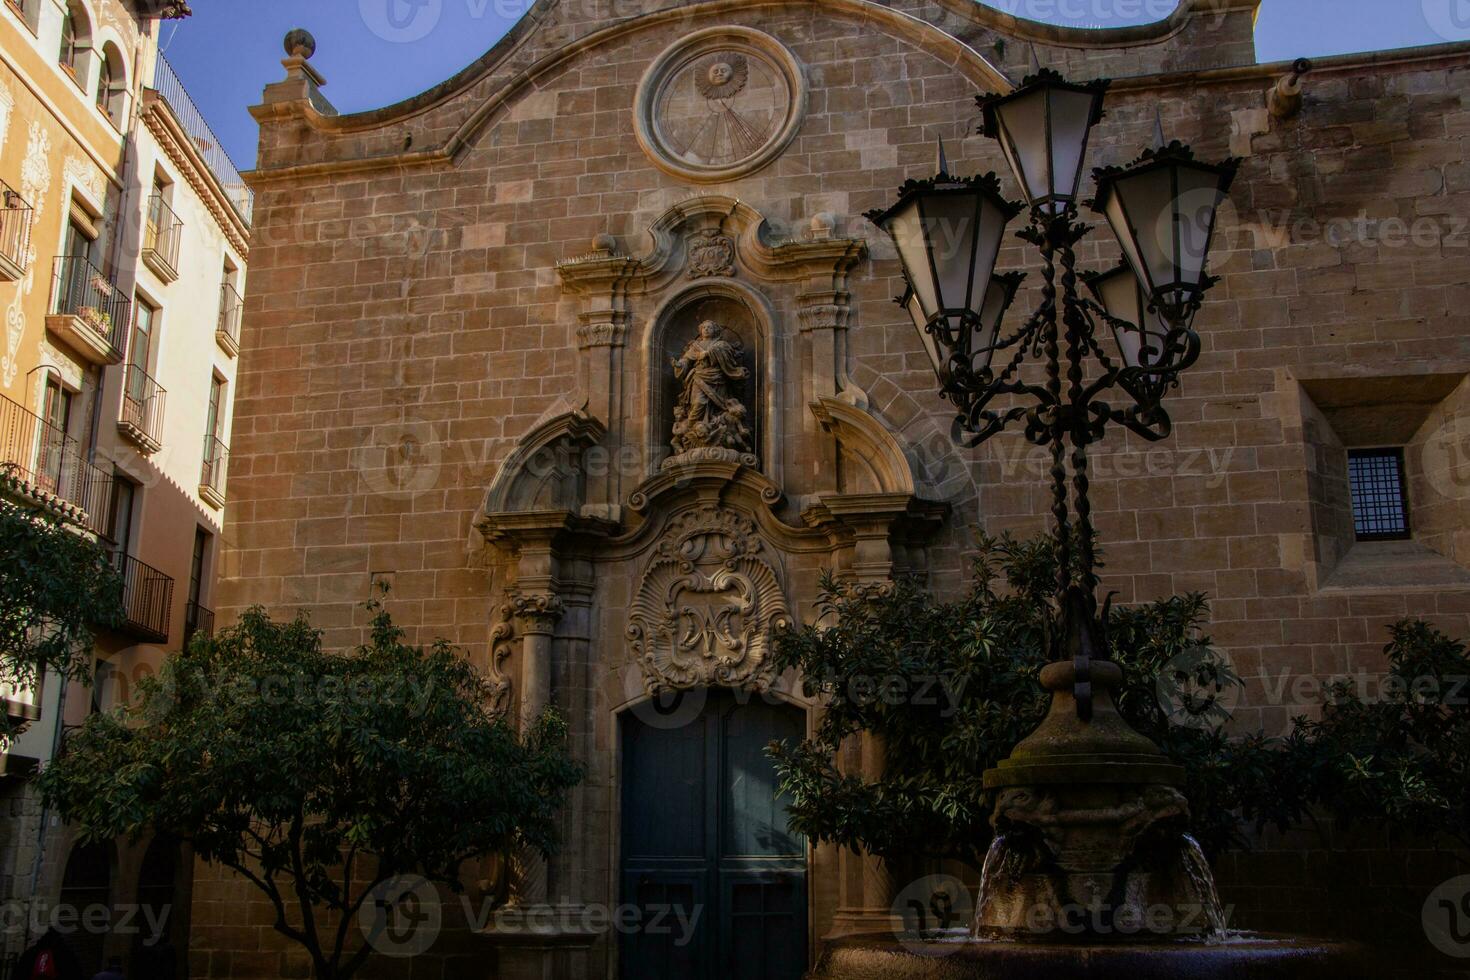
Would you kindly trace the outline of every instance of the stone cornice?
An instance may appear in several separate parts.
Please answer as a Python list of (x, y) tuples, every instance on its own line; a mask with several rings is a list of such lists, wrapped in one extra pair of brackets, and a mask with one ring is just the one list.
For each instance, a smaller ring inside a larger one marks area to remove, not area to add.
[(248, 260), (250, 229), (228, 198), (218, 181), (159, 93), (152, 90), (143, 90), (142, 118), (149, 131), (180, 171), (214, 218), (216, 223), (242, 260)]

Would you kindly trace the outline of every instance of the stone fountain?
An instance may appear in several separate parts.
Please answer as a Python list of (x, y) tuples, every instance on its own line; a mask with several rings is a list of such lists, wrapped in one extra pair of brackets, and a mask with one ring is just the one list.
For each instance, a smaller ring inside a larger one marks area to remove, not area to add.
[[(1042, 685), (1053, 694), (1050, 711), (1039, 727), (984, 779), (995, 800), (992, 819), (995, 837), (984, 864), (972, 928), (959, 934), (936, 932), (927, 936), (869, 934), (830, 941), (810, 980), (1014, 980), (1061, 977), (1095, 980), (1370, 980), (1380, 975), (1362, 949), (1351, 944), (1229, 932), (1209, 864), (1188, 831), (1189, 807), (1177, 787), (1184, 772), (1120, 717), (1112, 697), (1123, 676), (1116, 664), (1098, 659), (1087, 663), (1093, 702), (1090, 720), (1079, 718), (1077, 699), (1078, 658), (1050, 663), (1041, 673)], [(1069, 592), (1073, 624), (1079, 623), (1088, 597), (1075, 588)], [(1066, 641), (1075, 652), (1087, 641), (1085, 630), (1074, 628)]]

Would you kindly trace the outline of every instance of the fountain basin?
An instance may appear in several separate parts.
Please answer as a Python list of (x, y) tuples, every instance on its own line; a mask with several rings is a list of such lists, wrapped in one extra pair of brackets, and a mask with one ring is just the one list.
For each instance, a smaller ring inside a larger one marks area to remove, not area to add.
[(1105, 980), (1374, 980), (1381, 975), (1367, 950), (1356, 944), (1253, 933), (1212, 942), (1077, 944), (980, 941), (969, 940), (923, 943), (882, 935), (863, 935), (831, 940), (807, 980)]

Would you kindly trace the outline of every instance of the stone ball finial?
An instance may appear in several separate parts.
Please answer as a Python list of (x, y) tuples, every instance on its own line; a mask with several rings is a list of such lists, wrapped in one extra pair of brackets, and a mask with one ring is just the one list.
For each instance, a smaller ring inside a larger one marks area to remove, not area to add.
[(312, 34), (303, 28), (296, 28), (287, 33), (284, 40), (284, 48), (289, 56), (310, 59), (316, 53), (316, 42)]
[(600, 233), (593, 238), (592, 245), (593, 251), (606, 252), (615, 252), (617, 248), (617, 241), (615, 237), (610, 234), (604, 233)]
[(836, 219), (830, 212), (820, 212), (812, 216), (810, 223), (810, 232), (813, 238), (822, 239), (831, 238), (836, 226)]

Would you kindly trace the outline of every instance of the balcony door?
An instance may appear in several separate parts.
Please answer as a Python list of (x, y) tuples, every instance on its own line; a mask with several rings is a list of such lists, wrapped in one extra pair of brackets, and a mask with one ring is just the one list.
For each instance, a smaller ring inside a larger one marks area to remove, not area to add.
[(120, 566), (122, 556), (126, 556), (130, 551), (133, 520), (135, 489), (134, 484), (117, 472), (114, 480), (108, 527), (108, 536)]
[(53, 376), (46, 380), (43, 410), (43, 425), (40, 431), (37, 472), (43, 487), (50, 493), (63, 493), (63, 467), (70, 430), (73, 399), (72, 393), (63, 388), (58, 380)]
[(149, 398), (150, 376), (148, 372), (151, 360), (157, 311), (139, 296), (134, 303), (134, 323), (129, 348), (126, 394), (129, 400), (134, 403), (134, 410), (141, 416), (143, 403)]
[(776, 798), (777, 776), (764, 748), (774, 739), (801, 739), (805, 729), (804, 714), (797, 708), (723, 690), (698, 690), (679, 697), (705, 699), (694, 720), (669, 726), (681, 711), (644, 719), (635, 711), (624, 717), (622, 728), (622, 901), (640, 909), (640, 926), (623, 935), (620, 976), (640, 980), (799, 980), (808, 966), (805, 839), (789, 829), (783, 804)]

